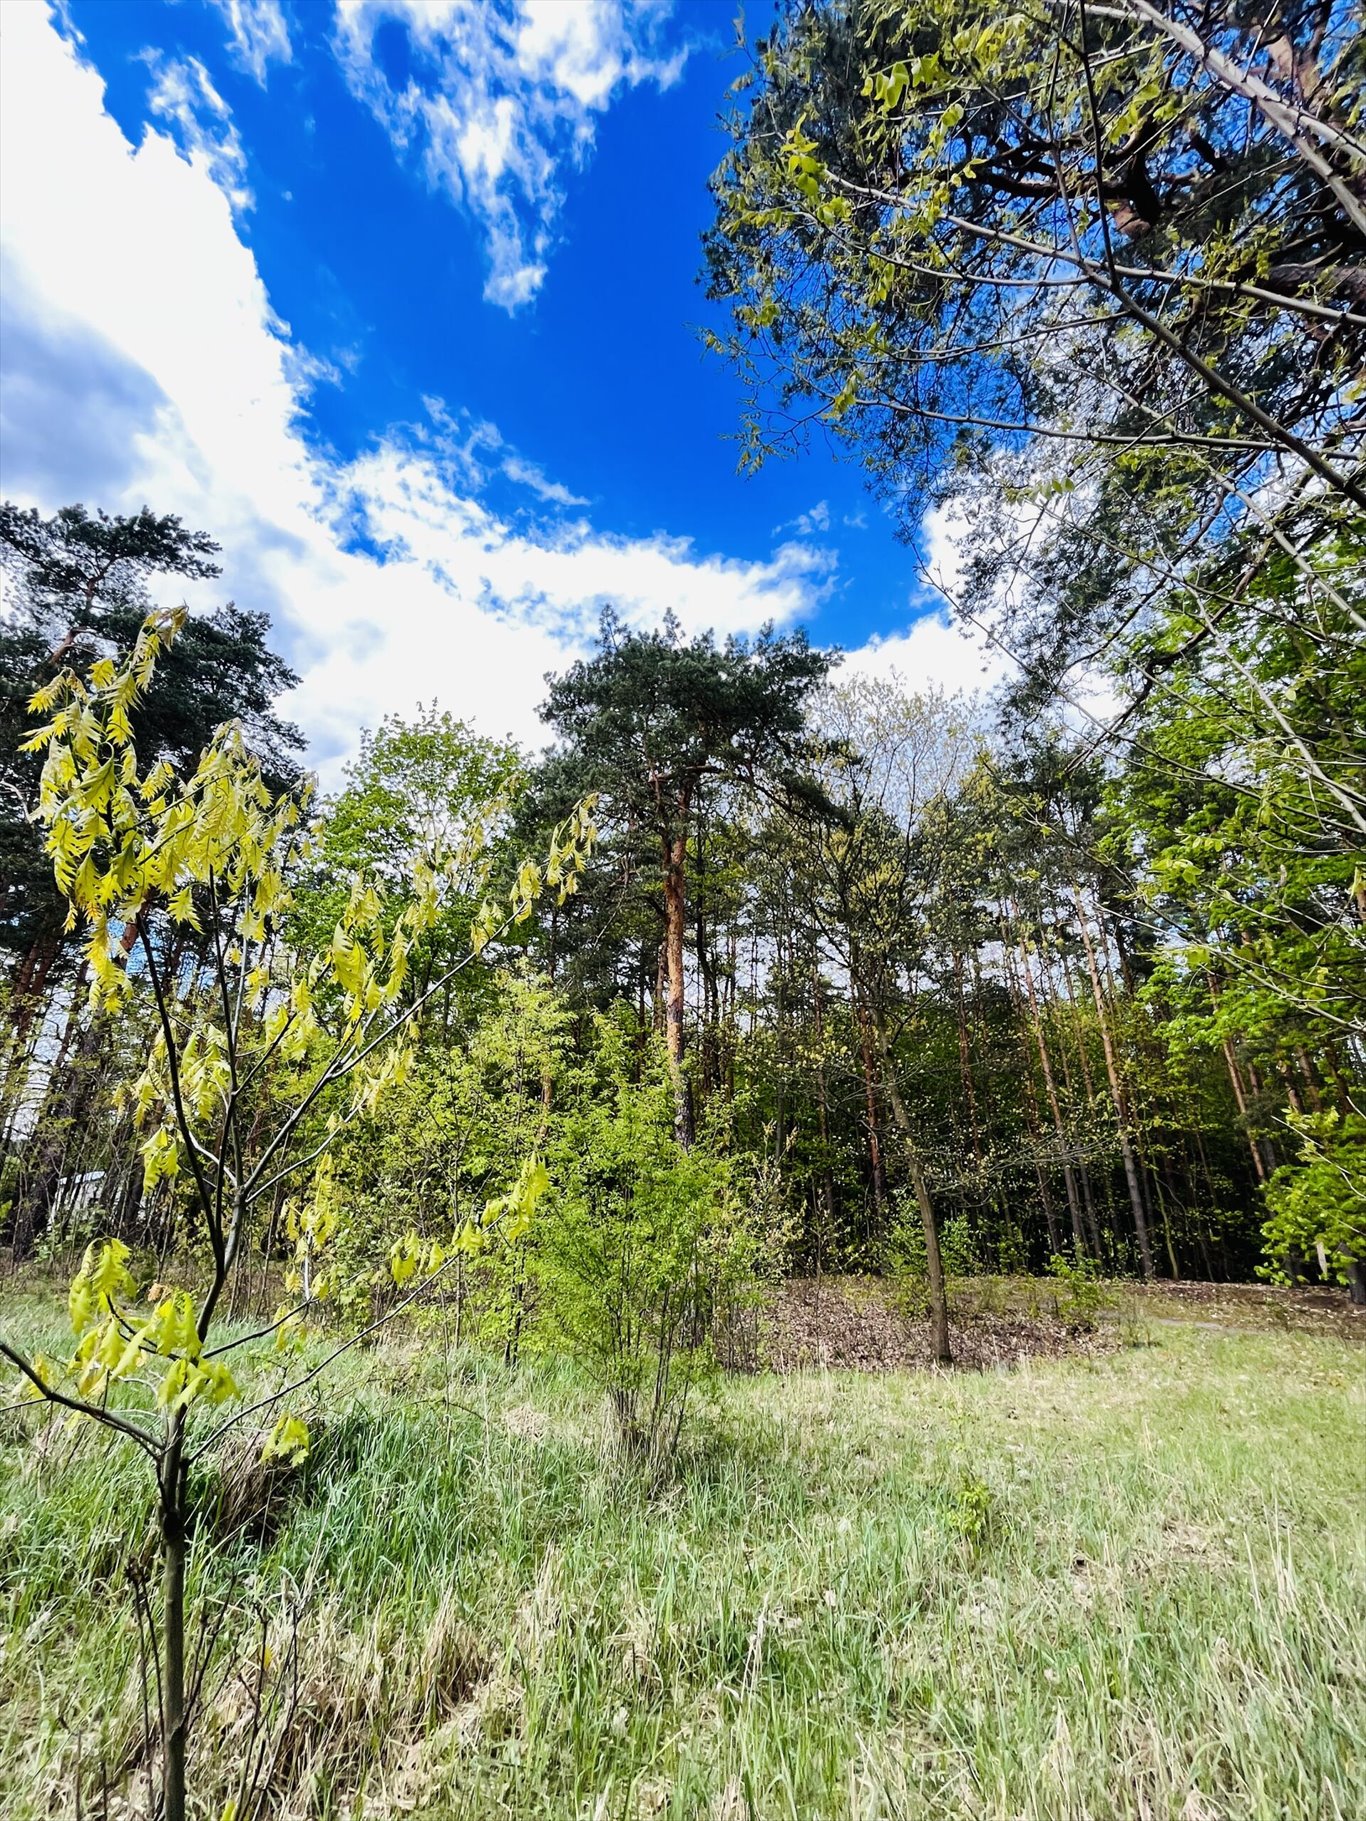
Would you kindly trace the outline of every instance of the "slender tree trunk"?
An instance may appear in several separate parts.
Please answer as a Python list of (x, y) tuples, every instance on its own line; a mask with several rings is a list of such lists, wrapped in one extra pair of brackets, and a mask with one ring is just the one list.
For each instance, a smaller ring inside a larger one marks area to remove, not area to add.
[[(1149, 1160), (1146, 1148), (1150, 1135), (1138, 1110), (1132, 1093), (1121, 1072), (1126, 1121), (1135, 1160), (1138, 1190), (1150, 1239), (1156, 1227), (1154, 1213), (1155, 1167)], [(1107, 1002), (1113, 1008), (1118, 1008), (1122, 1001), (1120, 986), (1116, 984), (1110, 941), (1106, 939), (1106, 928), (1103, 904), (1097, 892), (1095, 899), (1097, 927), (1101, 937), (1097, 950)], [(1123, 1000), (1131, 1003), (1134, 991), (1132, 976), (1125, 957), (1122, 922), (1115, 918), (1113, 932), (1114, 948), (1120, 959), (1120, 984), (1123, 989)], [(1143, 1082), (1144, 1054), (1141, 1027), (1134, 1036), (1135, 1081)]]
[(727, 1103), (733, 1106), (735, 1100), (737, 1036), (736, 999), (738, 980), (738, 933), (732, 923), (727, 940), (727, 973), (725, 989), (725, 1078)]
[(936, 1362), (942, 1365), (953, 1364), (949, 1328), (946, 1287), (936, 1219), (925, 1175), (918, 1155), (912, 1150), (908, 1159), (925, 1241), (930, 1299), (931, 1327), (931, 1342)]
[(1163, 1185), (1155, 1170), (1152, 1178), (1157, 1198), (1163, 1236), (1173, 1282), (1181, 1282), (1182, 1275), (1175, 1247), (1167, 1196), (1163, 1192)]
[(101, 1013), (94, 1011), (76, 1035), (78, 1003), (73, 1005), (67, 1030), (51, 1068), (38, 1119), (24, 1149), (23, 1187), (17, 1201), (12, 1228), (12, 1242), (15, 1258), (24, 1258), (47, 1230), (57, 1209), (63, 1176), (71, 1174), (77, 1151), (75, 1140), (82, 1129), (96, 1083), (98, 1057), (105, 1024)]
[[(684, 1067), (686, 883), (687, 828), (664, 840), (665, 953), (667, 976), (667, 993), (665, 1026), (667, 1052), (675, 1099), (675, 1132), (680, 1145), (690, 1150), (693, 1140), (692, 1107)], [(687, 804), (680, 804), (680, 812), (686, 816)]]
[(905, 1145), (912, 1182), (923, 1230), (929, 1285), (931, 1342), (937, 1364), (952, 1364), (946, 1289), (936, 1216), (924, 1171), (915, 1143), (913, 1129), (891, 1067), (884, 1066), (883, 1075), (894, 1119)]
[(1222, 1040), (1222, 1050), (1235, 1100), (1247, 1141), (1256, 1176), (1260, 1184), (1266, 1181), (1266, 1170), (1256, 1138), (1250, 1127), (1247, 1097), (1230, 1037), (1226, 1036)]
[(953, 952), (953, 966), (960, 1077), (965, 1097), (972, 1149), (976, 1163), (981, 1166), (983, 1159), (975, 1084), (971, 1061), (971, 1049), (966, 1014), (963, 960), (961, 953), (956, 947)]
[[(25, 1171), (26, 1187), (17, 1207), (13, 1228), (16, 1258), (45, 1231), (57, 1201), (62, 1174), (71, 1172), (70, 1140), (83, 1129), (97, 1085), (97, 1060), (108, 1023), (102, 1010), (92, 1011), (77, 1040), (74, 1059), (68, 1066), (67, 1059), (80, 1005), (84, 965), (73, 985), (73, 999), (66, 1031), (50, 1074), (43, 1112), (29, 1148), (36, 1146), (36, 1169)], [(113, 959), (117, 967), (125, 970), (137, 939), (137, 917), (127, 920)]]
[[(1034, 1169), (1044, 1215), (1051, 1257), (1060, 1251), (1058, 1229), (1053, 1202), (1042, 1160), (1043, 1138), (1036, 1095), (1031, 1072), (1027, 1066), (1024, 1073), (1025, 1102), (1024, 1109), (1026, 1124), (1034, 1154)], [(1077, 1234), (1076, 1224), (1074, 1219), (1074, 1235), (1079, 1253), (1084, 1251), (1084, 1246)]]
[(1086, 1251), (1083, 1233), (1081, 1204), (1074, 1173), (1068, 1153), (1069, 1147), (1049, 1051), (1044, 1032), (1031, 971), (1024, 942), (1021, 936), (1018, 940), (1018, 948), (1033, 1030), (1049, 1105), (1059, 1146), (1074, 1243), (1079, 1253)]
[(1129, 1129), (1128, 1110), (1105, 1006), (1100, 976), (1079, 890), (1074, 886), (1073, 891), (1101, 1035), (1107, 1074), (1118, 1125), (1121, 1149), (1143, 1274), (1146, 1281), (1152, 1281), (1155, 1275), (1151, 1245), (1136, 1159)]
[(817, 1052), (816, 1074), (818, 1127), (822, 1150), (821, 1188), (827, 1232), (833, 1239), (836, 1213), (834, 1177), (830, 1161), (830, 1137), (828, 1097), (824, 1043), (823, 986), (818, 965), (813, 969), (813, 1021)]
[[(1043, 1162), (1044, 1141), (1037, 1097), (1032, 1072), (1026, 1057), (1023, 1075), (1025, 1124), (1030, 1137), (1036, 1181), (1045, 1218), (1050, 1255), (1060, 1252), (1059, 1236), (1053, 1200)], [(1084, 1246), (1078, 1238), (1078, 1252), (1084, 1251)], [(1076, 1233), (1076, 1224), (1074, 1218), (1074, 1238)]]
[[(1268, 1174), (1273, 1173), (1280, 1166), (1274, 1142), (1270, 1136), (1264, 1136), (1258, 1141), (1263, 1155), (1265, 1168)], [(1250, 1060), (1247, 1065), (1247, 1076), (1253, 1094), (1259, 1102), (1265, 1094), (1264, 1085), (1254, 1064)]]
[(35, 1047), (46, 1015), (44, 1004), (47, 981), (60, 949), (58, 939), (45, 937), (30, 945), (12, 977), (8, 1007), (8, 1029), (0, 1053), (3, 1058), (3, 1080), (0, 1086), (0, 1128), (8, 1134), (17, 1102), (22, 1095)]
[(875, 1220), (879, 1234), (885, 1230), (886, 1180), (879, 1125), (876, 1070), (870, 1013), (855, 991), (855, 1015), (859, 1033), (865, 1100), (869, 1157)]
[(162, 1652), (163, 1821), (186, 1821), (186, 1768), (185, 1591), (187, 1547), (186, 1473), (183, 1455), (183, 1413), (176, 1414), (171, 1440), (159, 1468), (160, 1509), (163, 1571)]
[[(1086, 1034), (1081, 1008), (1077, 1000), (1073, 975), (1064, 960), (1062, 967), (1062, 987), (1058, 995), (1059, 1002), (1067, 1005), (1076, 1046), (1083, 1090), (1088, 1108), (1094, 1105), (1095, 1096), (1086, 1049)], [(1079, 1160), (1075, 1173), (1080, 1190), (1087, 1231), (1094, 1256), (1099, 1260), (1103, 1258), (1104, 1252), (1089, 1171), (1085, 1161)], [(1070, 1103), (1076, 1104), (1076, 1095), (1067, 1056), (1067, 1044), (1059, 1042), (1059, 1051), (1064, 1087)]]
[(700, 1097), (704, 1106), (715, 1085), (715, 974), (710, 955), (707, 908), (706, 822), (704, 808), (699, 804), (693, 863), (694, 936), (697, 972), (701, 998), (699, 1026), (696, 1043)]

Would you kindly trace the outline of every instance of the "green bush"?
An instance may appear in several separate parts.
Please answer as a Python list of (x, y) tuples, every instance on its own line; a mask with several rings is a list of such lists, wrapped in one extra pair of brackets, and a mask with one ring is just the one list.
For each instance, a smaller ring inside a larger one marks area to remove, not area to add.
[(1076, 1328), (1086, 1331), (1095, 1328), (1098, 1311), (1111, 1300), (1109, 1291), (1094, 1260), (1083, 1255), (1072, 1258), (1055, 1253), (1049, 1260), (1047, 1271), (1054, 1288), (1054, 1312), (1057, 1318)]
[(685, 1151), (675, 1140), (673, 1095), (662, 1056), (651, 1041), (643, 1056), (628, 1036), (603, 1020), (596, 1061), (599, 1088), (562, 1116), (547, 1159), (554, 1187), (538, 1217), (527, 1255), (537, 1335), (542, 1344), (568, 1351), (589, 1365), (607, 1392), (623, 1451), (659, 1470), (677, 1446), (690, 1396), (715, 1367), (713, 1340), (716, 1318), (753, 1281), (757, 1250), (749, 1223), (740, 1215), (726, 1160), (700, 1147)]
[[(922, 1219), (912, 1190), (907, 1186), (895, 1200), (895, 1216), (887, 1244), (886, 1266), (893, 1283), (894, 1299), (908, 1320), (923, 1320), (929, 1312), (928, 1269)], [(941, 1222), (939, 1232), (941, 1257), (946, 1281), (950, 1286), (980, 1274), (981, 1262), (975, 1237), (967, 1218), (957, 1213)]]
[(1301, 1140), (1297, 1161), (1277, 1169), (1266, 1186), (1265, 1196), (1270, 1215), (1263, 1229), (1269, 1261), (1262, 1274), (1277, 1282), (1293, 1282), (1295, 1260), (1321, 1259), (1331, 1280), (1340, 1284), (1354, 1283), (1354, 1296), (1363, 1294), (1362, 1273), (1366, 1258), (1366, 1117), (1331, 1112), (1305, 1115), (1287, 1114), (1287, 1122)]
[(1000, 1275), (1009, 1278), (1024, 1276), (1028, 1269), (1028, 1250), (1024, 1234), (1018, 1222), (1011, 1220), (1004, 1223), (997, 1240), (997, 1262)]

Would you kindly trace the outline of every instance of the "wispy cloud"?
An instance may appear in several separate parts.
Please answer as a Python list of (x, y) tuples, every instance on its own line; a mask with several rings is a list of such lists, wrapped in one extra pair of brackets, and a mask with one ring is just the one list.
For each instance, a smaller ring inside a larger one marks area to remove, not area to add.
[(502, 461), (502, 472), (516, 484), (527, 487), (543, 502), (568, 507), (583, 506), (589, 504), (587, 499), (572, 492), (563, 483), (550, 479), (539, 466), (516, 454), (511, 454)]
[(271, 62), (289, 63), (292, 59), (292, 43), (279, 0), (207, 0), (224, 17), (229, 31), (229, 45), (235, 61), (265, 87), (269, 69)]
[(832, 514), (827, 501), (821, 500), (807, 511), (799, 514), (793, 519), (774, 528), (774, 535), (791, 532), (800, 537), (809, 537), (829, 532), (832, 522)]
[(165, 58), (155, 51), (143, 54), (154, 79), (147, 98), (150, 113), (171, 128), (191, 163), (200, 167), (229, 200), (235, 212), (250, 209), (255, 201), (246, 180), (246, 156), (228, 107), (197, 58)]
[(399, 427), (408, 448), (428, 452), (453, 487), (483, 489), (494, 474), (501, 474), (515, 485), (529, 489), (542, 503), (568, 508), (589, 505), (588, 499), (575, 493), (562, 482), (547, 475), (541, 467), (508, 442), (494, 423), (474, 415), (462, 407), (453, 408), (443, 399), (427, 394), (423, 399), (427, 421)]
[[(489, 261), (485, 297), (512, 312), (530, 301), (544, 280), (563, 198), (562, 172), (585, 161), (594, 143), (595, 121), (620, 90), (649, 81), (665, 87), (678, 78), (685, 53), (660, 55), (660, 38), (673, 0), (339, 0), (333, 46), (349, 84), (385, 128), (398, 152), (415, 158), (430, 184), (470, 212), (482, 229)], [(402, 56), (380, 51), (379, 34), (386, 25), (401, 32)]]

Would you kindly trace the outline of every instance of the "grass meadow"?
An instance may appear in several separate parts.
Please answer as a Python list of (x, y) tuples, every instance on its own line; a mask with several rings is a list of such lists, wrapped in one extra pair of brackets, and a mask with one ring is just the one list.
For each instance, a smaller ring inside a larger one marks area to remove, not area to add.
[[(710, 1389), (668, 1480), (652, 1484), (610, 1453), (599, 1395), (570, 1367), (548, 1360), (510, 1370), (425, 1328), (346, 1357), (317, 1388), (313, 1455), (297, 1470), (256, 1466), (259, 1439), (236, 1432), (202, 1466), (205, 1515), (194, 1538), (192, 1577), (199, 1693), (191, 1779), (200, 1816), (477, 1818), (481, 1821), (889, 1821), (892, 1816), (940, 1821), (1352, 1821), (1366, 1813), (1366, 1425), (1361, 1344), (1329, 1333), (1237, 1328), (1176, 1317), (1135, 1327), (1114, 1352), (1027, 1361), (1011, 1370), (726, 1376)], [(150, 1479), (132, 1450), (46, 1415), (9, 1411), (0, 1437), (0, 1808), (10, 1821), (148, 1813), (138, 1586), (154, 1555)], [(42, 1342), (40, 1304), (10, 1297), (5, 1323)]]

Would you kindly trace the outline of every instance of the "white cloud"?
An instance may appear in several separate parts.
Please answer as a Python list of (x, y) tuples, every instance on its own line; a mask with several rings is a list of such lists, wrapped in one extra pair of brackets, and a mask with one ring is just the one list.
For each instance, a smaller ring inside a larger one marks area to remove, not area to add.
[(391, 557), (417, 565), (452, 595), (580, 642), (590, 637), (603, 604), (614, 603), (628, 621), (652, 626), (671, 608), (687, 633), (713, 627), (722, 634), (752, 630), (768, 618), (788, 622), (813, 604), (828, 581), (833, 560), (828, 553), (795, 544), (781, 545), (768, 562), (743, 561), (698, 553), (691, 539), (659, 533), (648, 539), (618, 537), (595, 530), (585, 521), (538, 527), (534, 534), (518, 530), (478, 500), (455, 491), (439, 460), (388, 438), (373, 451), (331, 476), (337, 502), (353, 530)]
[[(1019, 580), (1009, 569), (991, 599), (969, 603), (965, 574), (969, 526), (961, 504), (927, 510), (920, 525), (926, 587), (918, 596), (919, 614), (902, 633), (874, 637), (847, 657), (845, 669), (875, 676), (894, 677), (912, 691), (935, 685), (949, 692), (980, 692), (1020, 680), (1023, 666), (997, 638), (1017, 595)], [(1087, 735), (1101, 729), (1123, 706), (1113, 679), (1091, 667), (1077, 667), (1066, 677), (1052, 712), (1061, 724)], [(1033, 506), (1017, 504), (1007, 508), (1004, 518), (1023, 547), (1037, 533), (1041, 517)]]
[[(562, 201), (561, 167), (581, 163), (593, 145), (596, 115), (606, 109), (619, 89), (650, 81), (668, 87), (682, 69), (683, 52), (664, 60), (652, 52), (673, 0), (338, 0), (334, 48), (349, 85), (385, 128), (397, 151), (417, 157), (430, 185), (470, 211), (482, 228), (490, 261), (484, 296), (512, 312), (530, 300), (541, 287)], [(377, 33), (386, 25), (402, 28), (412, 69), (396, 87), (377, 52)]]
[(912, 619), (903, 632), (875, 636), (846, 657), (844, 670), (867, 675), (894, 678), (913, 692), (936, 686), (947, 692), (973, 693), (993, 687), (1015, 670), (1006, 654), (960, 612), (950, 612), (961, 607), (966, 527), (954, 509), (935, 507), (925, 513), (921, 527), (924, 583), (911, 602)]
[[(148, 503), (209, 531), (223, 544), (224, 579), (190, 590), (192, 606), (227, 597), (271, 611), (280, 643), (305, 679), (288, 711), (305, 726), (327, 777), (356, 746), (360, 727), (433, 696), (490, 732), (537, 740), (542, 675), (583, 648), (607, 599), (638, 623), (655, 623), (672, 607), (686, 627), (741, 631), (808, 612), (830, 581), (833, 558), (810, 544), (781, 545), (766, 562), (730, 560), (676, 536), (616, 537), (580, 520), (528, 526), (503, 519), (480, 498), (481, 476), (520, 459), (494, 428), (428, 402), (429, 425), (390, 433), (344, 468), (309, 449), (297, 421), (312, 364), (277, 317), (207, 157), (186, 158), (154, 127), (134, 149), (104, 109), (102, 82), (34, 6), (0, 7), (0, 165), (5, 171), (5, 356), (26, 362), (18, 389), (6, 385), (5, 487), (13, 495), (49, 509), (78, 497), (120, 511)], [(89, 411), (98, 411), (98, 435), (79, 433)]]
[(287, 26), (278, 0), (207, 0), (225, 17), (229, 30), (229, 43), (236, 61), (264, 87), (267, 81), (268, 67), (272, 62), (289, 63), (292, 59), (292, 46)]
[(802, 538), (827, 533), (831, 528), (832, 516), (828, 502), (821, 500), (806, 512), (799, 514), (792, 520), (775, 528), (775, 535), (785, 531), (791, 531)]
[(953, 606), (961, 600), (965, 563), (965, 547), (968, 531), (960, 509), (952, 505), (931, 507), (924, 515), (921, 525), (926, 580)]
[(203, 169), (214, 184), (228, 197), (235, 211), (252, 208), (254, 200), (246, 181), (246, 156), (226, 103), (214, 86), (202, 63), (197, 58), (167, 59), (152, 51), (146, 58), (154, 79), (147, 98), (150, 113), (174, 128), (190, 162)]
[(565, 485), (546, 476), (539, 466), (514, 453), (507, 456), (502, 463), (502, 472), (514, 483), (528, 487), (544, 502), (569, 507), (589, 504), (586, 499), (571, 492)]
[(948, 614), (931, 608), (912, 621), (903, 632), (874, 638), (847, 654), (841, 672), (896, 679), (909, 690), (919, 692), (936, 686), (948, 693), (981, 691), (1001, 681), (1012, 668), (1002, 652), (970, 628), (952, 620)]

